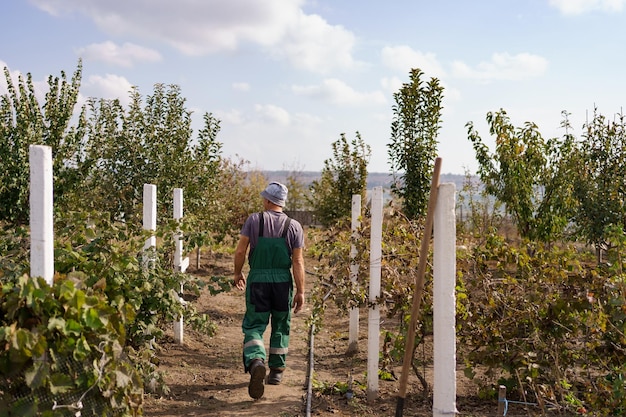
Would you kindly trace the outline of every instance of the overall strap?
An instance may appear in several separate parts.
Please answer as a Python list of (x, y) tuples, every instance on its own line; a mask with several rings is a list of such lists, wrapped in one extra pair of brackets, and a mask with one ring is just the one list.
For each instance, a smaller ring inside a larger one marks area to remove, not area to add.
[(258, 236), (261, 237), (263, 237), (264, 219), (263, 212), (259, 212), (259, 232)]
[[(286, 238), (290, 224), (292, 218), (288, 217), (287, 218), (283, 225), (283, 228), (281, 236), (282, 238)], [(259, 232), (258, 236), (263, 238), (264, 220), (263, 212), (259, 212)]]

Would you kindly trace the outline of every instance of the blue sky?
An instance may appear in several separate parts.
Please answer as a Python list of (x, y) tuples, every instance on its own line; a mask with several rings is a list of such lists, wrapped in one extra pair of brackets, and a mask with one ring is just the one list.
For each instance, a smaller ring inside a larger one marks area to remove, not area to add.
[[(177, 84), (191, 109), (196, 130), (201, 126), (203, 113), (210, 112), (222, 121), (218, 140), (223, 143), (224, 156), (248, 160), (252, 169), (320, 171), (324, 160), (332, 156), (331, 145), (343, 133), (351, 140), (357, 131), (372, 148), (369, 172), (389, 172), (387, 153), (394, 93), (407, 81), (410, 68), (422, 68), (426, 80), (436, 76), (445, 88), (438, 151), (443, 160), (442, 173), (476, 173), (477, 163), (464, 125), (471, 120), (485, 141), (494, 147), (485, 122), (486, 112), (505, 109), (516, 127), (532, 120), (546, 138), (564, 135), (560, 125), (563, 109), (569, 112), (575, 135), (580, 138), (585, 120), (591, 117), (594, 107), (607, 118), (621, 112), (626, 100), (625, 66), (626, 26), (625, 0), (391, 0), (387, 1), (347, 0), (6, 0), (2, 5), (0, 67), (8, 67), (12, 75), (31, 73), (43, 97), (48, 75), (72, 74), (80, 57), (83, 61), (82, 97), (118, 98), (127, 103), (130, 86), (137, 86), (143, 97), (152, 93), (154, 83)], [(1, 79), (0, 93), (6, 93), (6, 82)]]

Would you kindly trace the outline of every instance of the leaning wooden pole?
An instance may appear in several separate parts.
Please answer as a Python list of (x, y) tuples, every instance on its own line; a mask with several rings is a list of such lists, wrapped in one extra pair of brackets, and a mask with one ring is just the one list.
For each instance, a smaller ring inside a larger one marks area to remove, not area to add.
[(401, 374), (399, 391), (395, 417), (402, 417), (407, 388), (408, 376), (411, 368), (415, 338), (417, 319), (419, 313), (424, 285), (424, 279), (427, 262), (429, 245), (432, 233), (435, 205), (436, 207), (439, 178), (441, 167), (441, 157), (435, 158), (435, 164), (431, 182), (431, 186), (425, 226), (420, 248), (418, 267), (409, 326), (407, 336), (405, 342), (405, 350)]

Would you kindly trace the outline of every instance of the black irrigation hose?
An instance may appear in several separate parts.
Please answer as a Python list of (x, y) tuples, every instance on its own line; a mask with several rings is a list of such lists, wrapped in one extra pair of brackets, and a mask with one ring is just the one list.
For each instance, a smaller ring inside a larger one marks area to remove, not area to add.
[[(309, 345), (308, 366), (306, 380), (306, 389), (307, 387), (305, 410), (305, 417), (311, 417), (312, 390), (312, 385), (314, 366), (314, 340), (315, 326), (314, 319), (310, 327), (309, 338)], [(332, 289), (327, 292), (327, 294), (322, 298), (322, 303), (324, 303), (331, 293)]]

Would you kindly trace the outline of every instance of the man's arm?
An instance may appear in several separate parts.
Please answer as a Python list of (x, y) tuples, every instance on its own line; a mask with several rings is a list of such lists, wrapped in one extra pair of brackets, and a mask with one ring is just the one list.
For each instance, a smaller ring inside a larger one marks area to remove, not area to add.
[(292, 254), (292, 267), (293, 275), (296, 287), (296, 292), (294, 296), (293, 303), (294, 313), (299, 312), (302, 308), (304, 304), (305, 299), (304, 295), (305, 291), (305, 273), (303, 252), (303, 248), (294, 248)]
[(241, 290), (245, 290), (246, 281), (243, 275), (242, 271), (249, 243), (249, 237), (240, 234), (240, 238), (235, 251), (234, 260), (234, 285)]

